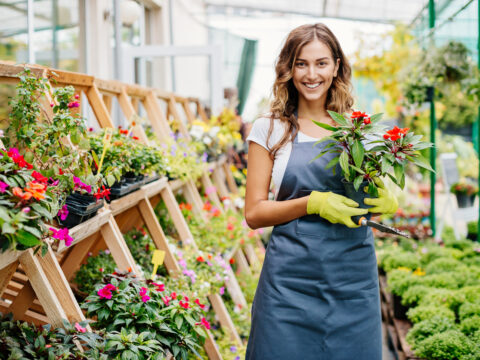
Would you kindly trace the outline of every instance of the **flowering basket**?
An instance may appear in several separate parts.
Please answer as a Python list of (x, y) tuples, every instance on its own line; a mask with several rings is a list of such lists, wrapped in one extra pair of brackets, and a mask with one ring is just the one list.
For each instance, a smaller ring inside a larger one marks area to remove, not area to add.
[(434, 146), (430, 143), (421, 141), (423, 135), (416, 135), (407, 128), (400, 128), (396, 127), (383, 133), (383, 126), (379, 126), (382, 114), (377, 114), (370, 116), (363, 112), (355, 111), (348, 117), (332, 111), (328, 111), (333, 120), (338, 124), (334, 126), (313, 121), (317, 125), (333, 133), (323, 138), (315, 144), (330, 141), (312, 161), (328, 153), (335, 153), (340, 155), (335, 157), (327, 164), (326, 168), (335, 170), (336, 165), (339, 164), (346, 182), (352, 183), (357, 192), (362, 184), (368, 186), (368, 193), (372, 196), (378, 196), (378, 191), (373, 178), (387, 176), (397, 185), (403, 189), (405, 184), (405, 167), (409, 162), (433, 172), (427, 161), (421, 156), (419, 151)]

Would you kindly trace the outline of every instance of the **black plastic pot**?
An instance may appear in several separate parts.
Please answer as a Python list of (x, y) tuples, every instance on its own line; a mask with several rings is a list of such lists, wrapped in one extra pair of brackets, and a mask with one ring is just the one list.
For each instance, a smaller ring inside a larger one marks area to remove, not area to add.
[(160, 179), (160, 175), (154, 174), (156, 175), (145, 176), (143, 180), (143, 183), (146, 184), (150, 183), (159, 179)]
[(463, 208), (472, 207), (474, 203), (475, 197), (477, 195), (470, 195), (459, 193), (454, 194), (456, 195), (457, 203), (459, 208)]
[[(355, 190), (354, 184), (343, 179), (342, 178), (342, 182), (344, 186), (345, 192), (345, 196), (353, 200), (359, 204), (359, 208), (363, 208), (367, 209), (372, 206), (364, 204), (364, 198), (372, 198), (372, 196), (363, 190), (365, 186), (368, 186), (368, 181), (363, 181), (358, 190), (359, 191)], [(366, 217), (364, 218), (370, 219), (372, 214), (368, 213), (361, 216), (352, 216), (352, 222), (358, 223), (361, 217)]]
[(110, 200), (106, 200), (109, 202), (116, 199), (120, 198), (126, 195), (130, 192), (131, 185), (127, 183), (125, 179), (123, 177), (120, 182), (116, 182), (110, 189), (110, 194), (109, 196)]
[(401, 303), (401, 297), (397, 295), (393, 294), (393, 307), (394, 317), (401, 320), (406, 320), (408, 319), (406, 314), (410, 307), (406, 306)]
[(68, 228), (71, 228), (95, 216), (98, 210), (103, 207), (104, 203), (102, 199), (97, 200), (94, 196), (76, 193), (67, 196), (66, 203), (68, 210), (68, 214), (66, 220), (59, 220), (60, 224)]

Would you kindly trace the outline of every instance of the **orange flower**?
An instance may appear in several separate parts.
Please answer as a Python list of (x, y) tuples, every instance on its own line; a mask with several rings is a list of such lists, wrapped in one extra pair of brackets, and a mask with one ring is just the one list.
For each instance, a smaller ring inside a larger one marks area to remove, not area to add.
[(116, 141), (112, 144), (115, 146), (119, 146), (123, 145), (123, 142), (119, 140)]
[(17, 187), (14, 187), (12, 190), (14, 196), (16, 196), (22, 199), (23, 200), (27, 201), (31, 199), (32, 195), (31, 193), (27, 192), (24, 193), (21, 188)]
[(187, 210), (191, 211), (192, 209), (192, 204), (188, 203), (185, 205), (186, 210)]
[(23, 190), (29, 193), (37, 200), (41, 200), (45, 198), (44, 194), (46, 190), (47, 186), (45, 184), (41, 184), (32, 182), (27, 182), (27, 187)]
[(221, 213), (222, 212), (218, 209), (215, 209), (215, 210), (212, 215), (215, 217), (219, 217)]
[(206, 202), (203, 207), (203, 210), (210, 211), (212, 207), (212, 204), (208, 202)]

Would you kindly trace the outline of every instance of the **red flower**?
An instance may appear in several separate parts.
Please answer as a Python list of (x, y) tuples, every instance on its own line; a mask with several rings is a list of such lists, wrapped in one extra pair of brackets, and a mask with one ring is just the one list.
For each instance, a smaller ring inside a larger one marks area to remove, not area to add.
[(210, 211), (212, 208), (212, 204), (208, 202), (206, 202), (203, 207), (203, 210)]
[(234, 225), (230, 223), (227, 224), (227, 229), (231, 231), (234, 230)]
[(233, 265), (235, 263), (235, 259), (234, 258), (230, 258), (229, 263)]
[(162, 299), (165, 305), (168, 306), (169, 306), (170, 298), (167, 296), (163, 297), (162, 298)]
[(98, 290), (97, 293), (100, 298), (111, 299), (112, 297), (112, 292), (105, 287)]
[(363, 123), (366, 125), (371, 124), (371, 119), (370, 117), (366, 117), (365, 119), (364, 117)]
[(195, 259), (199, 262), (203, 262), (206, 260), (201, 256), (199, 256)]
[(354, 119), (362, 118), (367, 117), (367, 114), (363, 112), (357, 111), (353, 111), (355, 112), (352, 112), (351, 118)]
[(132, 136), (132, 137), (134, 140), (138, 140), (140, 139), (136, 136)]
[(408, 132), (409, 128), (399, 128), (396, 126), (392, 129), (387, 131), (385, 135), (384, 136), (383, 135), (384, 139), (389, 139), (393, 141), (395, 141), (406, 135)]
[(165, 290), (165, 286), (164, 284), (152, 283), (156, 288), (156, 291), (163, 292)]
[(205, 326), (206, 329), (210, 329), (211, 328), (210, 324), (205, 318), (204, 316), (201, 320), (202, 321), (194, 324), (197, 325), (201, 325)]
[(171, 295), (171, 299), (173, 299), (173, 300), (177, 298), (177, 296), (176, 292), (172, 292)]
[(48, 180), (48, 178), (47, 178), (40, 173), (34, 170), (31, 175), (36, 181), (42, 183), (46, 183)]
[(58, 168), (58, 171), (59, 175), (63, 175), (64, 173), (62, 169), (60, 168)]
[(213, 216), (215, 217), (219, 217), (221, 213), (221, 212), (217, 207), (213, 212)]
[(185, 309), (188, 309), (189, 307), (189, 306), (188, 302), (179, 301), (179, 305)]
[(202, 309), (206, 308), (205, 307), (205, 305), (200, 303), (199, 299), (197, 298), (194, 302)]

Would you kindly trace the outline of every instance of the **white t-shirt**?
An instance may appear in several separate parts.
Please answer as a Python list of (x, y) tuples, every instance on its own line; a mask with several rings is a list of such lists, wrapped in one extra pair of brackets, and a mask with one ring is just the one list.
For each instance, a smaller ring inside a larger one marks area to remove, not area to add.
[[(269, 150), (280, 141), (284, 134), (286, 124), (281, 122), (279, 119), (274, 119), (274, 123), (273, 130), (267, 145), (267, 138), (270, 125), (270, 118), (263, 117), (256, 120), (253, 125), (250, 133), (247, 139), (248, 142), (252, 141), (260, 145), (266, 149)], [(292, 146), (291, 140), (276, 152), (272, 172), (272, 179), (275, 191), (275, 198), (276, 198), (284, 175), (291, 152)], [(319, 139), (311, 137), (299, 131), (298, 134), (298, 142), (304, 142), (315, 141)]]

